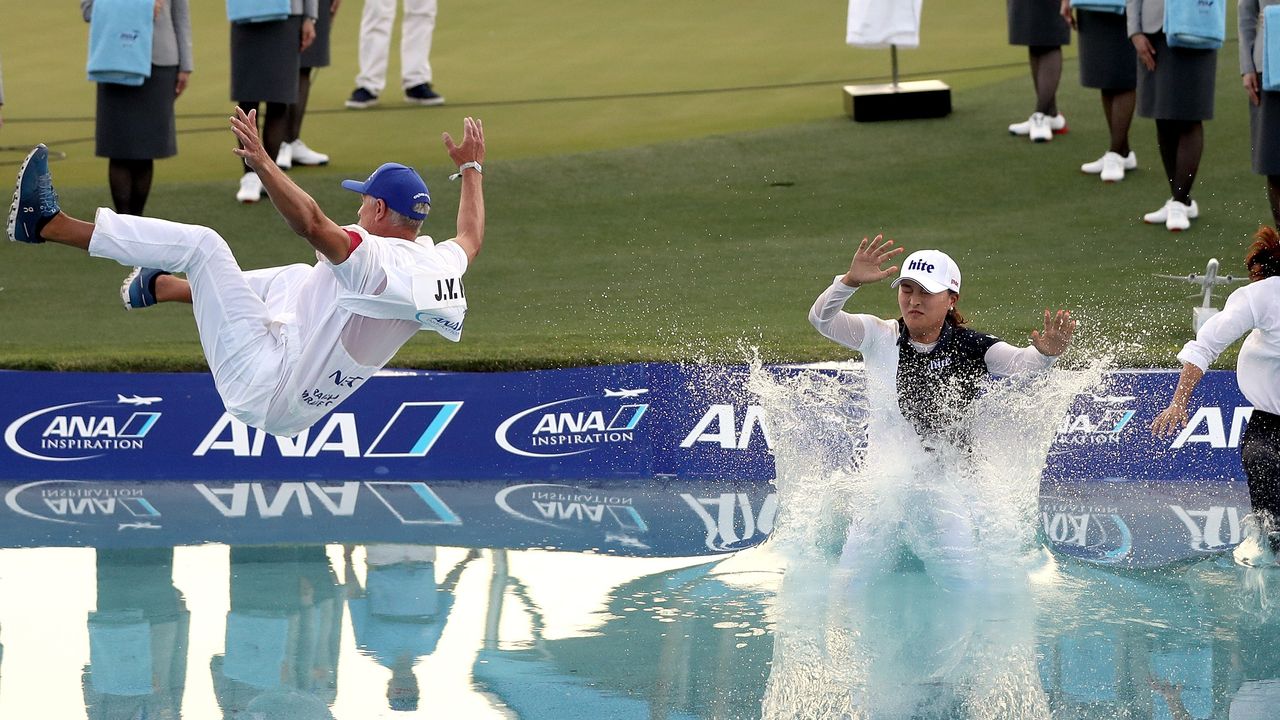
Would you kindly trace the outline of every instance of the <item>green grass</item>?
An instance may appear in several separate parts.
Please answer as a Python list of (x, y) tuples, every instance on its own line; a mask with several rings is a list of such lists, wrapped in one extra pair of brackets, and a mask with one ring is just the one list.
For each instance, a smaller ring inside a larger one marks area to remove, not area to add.
[[(1150, 121), (1136, 120), (1132, 136), (1142, 169), (1112, 187), (1076, 171), (1106, 148), (1097, 94), (1077, 87), (1075, 62), (1067, 63), (1060, 100), (1073, 131), (1042, 147), (1006, 135), (1002, 126), (1029, 113), (1030, 85), (1022, 69), (939, 75), (953, 84), (956, 112), (944, 120), (858, 125), (841, 116), (838, 85), (604, 100), (501, 104), (501, 100), (793, 83), (882, 73), (887, 56), (841, 46), (843, 8), (809, 2), (786, 6), (754, 2), (608, 4), (555, 0), (534, 12), (512, 2), (485, 0), (444, 10), (433, 60), (446, 108), (357, 112), (335, 110), (350, 88), (357, 3), (349, 0), (339, 17), (334, 69), (321, 76), (305, 137), (336, 157), (334, 166), (292, 174), (340, 222), (354, 219), (355, 197), (336, 186), (340, 178), (362, 176), (383, 159), (400, 158), (424, 167), (436, 204), (426, 230), (438, 238), (451, 236), (457, 198), (435, 138), (441, 129), (458, 130), (463, 113), (483, 116), (491, 150), (485, 173), (489, 225), (485, 252), (467, 276), (471, 310), (462, 344), (420, 335), (397, 355), (396, 366), (459, 369), (506, 369), (665, 359), (743, 360), (743, 344), (758, 346), (768, 361), (838, 359), (849, 354), (815, 334), (804, 317), (815, 295), (844, 268), (860, 236), (884, 231), (911, 249), (936, 246), (952, 253), (965, 273), (964, 307), (976, 326), (1021, 344), (1046, 305), (1073, 307), (1083, 318), (1078, 355), (1112, 353), (1129, 366), (1167, 366), (1189, 334), (1191, 286), (1153, 279), (1152, 274), (1198, 271), (1212, 255), (1235, 273), (1248, 237), (1267, 216), (1262, 180), (1249, 172), (1247, 117), (1230, 44), (1220, 56), (1217, 119), (1207, 124), (1206, 153), (1196, 192), (1204, 214), (1190, 232), (1175, 236), (1135, 220), (1167, 197)], [(123, 268), (57, 247), (0, 247), (0, 368), (191, 370), (204, 367), (189, 308), (167, 306), (126, 314), (113, 299)], [(245, 268), (310, 261), (306, 244), (290, 235), (269, 205), (237, 206), (229, 134), (183, 134), (180, 157), (160, 163), (148, 214), (212, 226), (225, 235)], [(35, 82), (37, 38), (8, 23), (0, 31), (6, 83), (4, 145), (92, 135), (92, 124), (34, 119), (91, 115), (91, 88), (82, 78), (84, 28), (62, 20), (64, 52), (47, 82)], [(906, 70), (1017, 62), (1023, 54), (1003, 44), (1003, 11), (997, 6), (960, 10), (936, 4), (926, 10), (925, 50), (904, 54)], [(225, 28), (219, 3), (200, 4), (197, 79), (182, 105), (184, 127), (220, 127), (225, 95)], [(68, 212), (84, 217), (107, 202), (104, 160), (91, 158), (92, 143), (61, 142), (68, 157), (53, 167)], [(852, 306), (886, 316), (897, 312), (888, 286), (861, 292)], [(51, 19), (52, 9), (36, 5), (23, 22)]]

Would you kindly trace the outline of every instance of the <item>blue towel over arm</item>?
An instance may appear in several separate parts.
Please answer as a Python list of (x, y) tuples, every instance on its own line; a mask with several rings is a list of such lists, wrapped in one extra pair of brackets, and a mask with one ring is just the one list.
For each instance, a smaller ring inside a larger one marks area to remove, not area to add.
[(283, 20), (289, 16), (291, 9), (291, 0), (227, 0), (227, 7), (228, 19), (235, 23), (250, 23)]
[(1216, 49), (1221, 47), (1225, 39), (1226, 25), (1226, 9), (1225, 0), (1166, 0), (1164, 23), (1164, 29), (1169, 46), (1194, 49)]
[(1075, 9), (1099, 12), (1104, 12), (1116, 14), (1125, 14), (1126, 6), (1125, 0), (1071, 0), (1070, 6)]
[(1273, 92), (1280, 91), (1280, 5), (1272, 5), (1264, 8), (1263, 27), (1259, 41), (1263, 43), (1263, 57), (1262, 78), (1264, 90)]
[(88, 80), (96, 82), (105, 82), (136, 86), (142, 85), (151, 73), (152, 48), (155, 0), (96, 0), (92, 9), (87, 70)]

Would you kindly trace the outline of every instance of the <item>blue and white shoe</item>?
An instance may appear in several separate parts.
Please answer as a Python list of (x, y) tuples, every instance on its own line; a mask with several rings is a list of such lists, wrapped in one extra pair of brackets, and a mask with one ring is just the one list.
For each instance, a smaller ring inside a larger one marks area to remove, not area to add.
[(154, 305), (158, 302), (155, 296), (155, 281), (158, 276), (172, 274), (162, 270), (151, 268), (134, 267), (132, 271), (125, 279), (120, 288), (120, 294), (125, 310), (146, 308)]
[(40, 143), (24, 159), (18, 174), (7, 224), (7, 232), (9, 240), (28, 243), (43, 243), (40, 231), (46, 223), (60, 212), (57, 195), (53, 187), (48, 165), (48, 148)]

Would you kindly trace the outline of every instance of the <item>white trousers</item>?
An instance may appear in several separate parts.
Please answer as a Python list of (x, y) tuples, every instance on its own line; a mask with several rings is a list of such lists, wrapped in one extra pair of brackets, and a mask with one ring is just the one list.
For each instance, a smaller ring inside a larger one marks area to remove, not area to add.
[[(396, 12), (397, 0), (365, 0), (361, 19), (359, 43), (359, 73), (356, 78), (356, 85), (379, 95), (385, 87), (392, 28)], [(432, 71), (429, 59), (437, 12), (437, 0), (403, 0), (404, 10), (400, 44), (402, 87), (406, 89), (432, 81)]]
[(272, 398), (287, 376), (290, 354), (281, 326), (273, 321), (264, 293), (272, 271), (242, 272), (224, 239), (210, 228), (142, 217), (119, 215), (107, 208), (99, 208), (88, 252), (93, 256), (112, 259), (126, 266), (140, 266), (185, 273), (191, 287), (194, 314), (203, 351), (213, 375), (215, 386), (229, 414), (254, 427), (263, 427)]

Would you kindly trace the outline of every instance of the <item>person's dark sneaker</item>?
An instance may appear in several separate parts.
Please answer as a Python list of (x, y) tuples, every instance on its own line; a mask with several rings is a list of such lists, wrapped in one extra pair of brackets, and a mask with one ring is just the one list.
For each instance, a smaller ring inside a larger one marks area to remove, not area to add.
[(43, 226), (60, 212), (57, 195), (53, 187), (48, 165), (48, 148), (43, 144), (38, 144), (25, 158), (18, 173), (7, 225), (7, 235), (10, 240), (34, 244), (45, 242), (39, 235)]
[(426, 106), (436, 106), (445, 104), (445, 98), (434, 91), (430, 83), (422, 83), (405, 90), (405, 101), (408, 103)]
[(125, 279), (120, 288), (120, 295), (126, 310), (146, 308), (157, 304), (155, 293), (155, 281), (161, 275), (169, 275), (170, 273), (158, 269), (150, 268), (134, 267), (132, 271)]
[(376, 105), (379, 101), (378, 95), (362, 87), (357, 87), (345, 103), (345, 107), (352, 109), (364, 109)]

